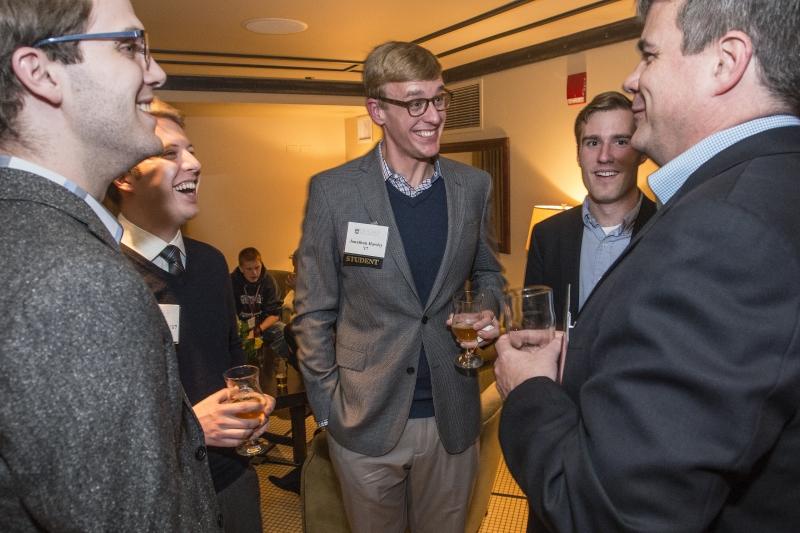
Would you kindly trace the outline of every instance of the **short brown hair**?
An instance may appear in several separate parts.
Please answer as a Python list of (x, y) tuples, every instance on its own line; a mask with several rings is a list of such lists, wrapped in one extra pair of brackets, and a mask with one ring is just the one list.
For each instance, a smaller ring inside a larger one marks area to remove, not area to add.
[(252, 247), (248, 247), (243, 249), (239, 252), (238, 259), (240, 265), (247, 261), (261, 261), (261, 256), (259, 252), (256, 248)]
[(632, 110), (632, 103), (625, 95), (616, 91), (608, 91), (596, 95), (579, 113), (575, 120), (574, 129), (576, 144), (580, 145), (584, 127), (593, 113), (603, 111), (609, 111), (619, 109), (628, 110)]
[[(86, 31), (93, 6), (91, 0), (0, 0), (0, 141), (11, 139), (20, 140), (20, 132), (16, 129), (17, 116), (22, 108), (25, 89), (13, 72), (11, 59), (14, 52), (21, 47), (30, 46), (43, 39), (56, 36), (82, 33)], [(44, 46), (42, 49), (50, 59), (67, 64), (80, 63), (82, 59), (78, 41)]]
[(185, 117), (182, 112), (164, 101), (157, 97), (155, 97), (151, 103), (149, 113), (150, 114), (156, 117), (171, 120), (182, 128), (185, 128)]
[(382, 86), (387, 83), (396, 82), (421, 81), (428, 81), (435, 80), (441, 76), (442, 68), (437, 58), (428, 50), (414, 43), (395, 41), (390, 41), (378, 46), (371, 51), (365, 60), (363, 78), (366, 96), (370, 98), (382, 97)]

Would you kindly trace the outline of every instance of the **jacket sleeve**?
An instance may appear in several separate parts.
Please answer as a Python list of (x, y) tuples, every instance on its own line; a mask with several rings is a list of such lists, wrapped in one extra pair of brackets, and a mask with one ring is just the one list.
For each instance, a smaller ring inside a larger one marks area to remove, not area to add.
[(302, 237), (298, 252), (298, 273), (296, 285), (295, 305), (296, 315), (293, 321), (293, 330), (296, 335), (298, 346), (298, 359), (300, 363), (309, 400), (317, 421), (329, 419), (331, 398), (338, 381), (338, 370), (335, 353), (335, 327), (339, 312), (339, 257), (332, 214), (322, 185), (317, 178), (313, 178), (310, 185), (306, 212), (302, 227)]
[[(505, 284), (505, 280), (502, 274), (502, 268), (497, 257), (497, 243), (492, 222), (491, 206), (492, 202), (492, 195), (491, 178), (485, 174), (487, 185), (483, 203), (480, 235), (476, 254), (473, 262), (471, 280), (482, 292), (492, 294), (494, 301), (498, 303), (502, 301)], [(499, 307), (493, 310), (498, 313)]]

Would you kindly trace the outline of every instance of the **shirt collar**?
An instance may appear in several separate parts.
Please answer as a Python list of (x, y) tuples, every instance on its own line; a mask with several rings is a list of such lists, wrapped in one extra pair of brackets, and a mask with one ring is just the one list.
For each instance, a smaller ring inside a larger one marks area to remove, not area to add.
[(169, 243), (136, 225), (120, 213), (118, 217), (119, 222), (124, 229), (121, 242), (149, 261), (153, 262), (164, 249), (167, 245), (171, 244), (176, 246), (180, 249), (183, 262), (186, 266), (186, 250), (180, 229), (173, 239)]
[(715, 133), (696, 144), (649, 176), (648, 181), (650, 186), (657, 198), (659, 205), (666, 204), (674, 195), (691, 175), (701, 166), (723, 150), (748, 137), (770, 129), (788, 126), (800, 126), (800, 118), (790, 115), (776, 115), (752, 120), (725, 130)]
[[(620, 226), (611, 234), (622, 234), (631, 231), (642, 205), (643, 197), (642, 193), (640, 191), (638, 200), (634, 207), (627, 212), (623, 217), (623, 220)], [(600, 225), (592, 214), (589, 208), (589, 198), (587, 194), (582, 205), (582, 217), (584, 224), (593, 227), (599, 227)]]
[[(383, 139), (378, 144), (376, 148), (378, 156), (381, 162), (384, 180), (385, 181), (393, 178), (403, 180), (410, 189), (410, 187), (405, 177), (397, 173), (389, 167), (388, 163), (383, 156)], [(438, 179), (442, 177), (440, 162), (439, 158), (437, 155), (434, 159), (434, 174), (429, 178), (423, 180), (423, 183), (433, 184)], [(422, 183), (418, 188), (422, 187)]]
[(23, 159), (11, 156), (0, 156), (0, 166), (17, 169), (38, 175), (55, 183), (60, 185), (68, 190), (88, 204), (91, 209), (95, 213), (117, 243), (119, 243), (123, 232), (122, 227), (117, 222), (112, 214), (96, 199), (90, 194), (79, 186), (65, 177), (51, 170), (45, 168)]

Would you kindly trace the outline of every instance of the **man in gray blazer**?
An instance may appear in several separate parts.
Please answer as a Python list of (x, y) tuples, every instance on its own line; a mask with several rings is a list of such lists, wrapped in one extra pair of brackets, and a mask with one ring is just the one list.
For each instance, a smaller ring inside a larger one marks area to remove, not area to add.
[[(489, 220), (491, 181), (486, 173), (438, 156), (440, 138), (451, 96), (443, 84), (440, 64), (430, 52), (411, 43), (389, 42), (374, 49), (366, 60), (364, 74), (368, 111), (373, 121), (383, 129), (384, 139), (367, 155), (312, 178), (298, 259), (295, 330), (309, 399), (319, 425), (327, 428), (331, 457), (339, 479), (350, 524), (354, 531), (419, 531), (462, 532), (476, 467), (479, 426), (479, 394), (476, 376), (457, 371), (453, 362), (459, 348), (446, 325), (454, 294), (468, 281), (495, 298), (505, 285), (493, 244)], [(491, 317), (476, 326), (482, 338), (497, 336), (497, 322)]]
[(639, 0), (639, 11), (645, 22), (639, 46), (643, 58), (624, 86), (632, 94), (637, 127), (631, 143), (663, 166), (648, 179), (661, 207), (602, 279), (582, 309), (570, 337), (562, 385), (555, 382), (558, 339), (537, 352), (537, 358), (515, 349), (506, 337), (498, 340), (497, 383), (507, 395), (502, 417), (500, 438), (509, 468), (528, 497), (532, 518), (529, 531), (800, 532), (800, 253), (800, 73), (800, 4), (795, 0), (738, 0), (734, 2)]
[(99, 203), (112, 180), (143, 158), (160, 153), (163, 147), (154, 133), (155, 119), (144, 111), (166, 75), (149, 55), (143, 29), (127, 0), (8, 0), (0, 3), (0, 95), (0, 280), (0, 383), (0, 521), (5, 531), (215, 531), (220, 527), (201, 428), (181, 388), (171, 334), (149, 290), (119, 251), (120, 226)]

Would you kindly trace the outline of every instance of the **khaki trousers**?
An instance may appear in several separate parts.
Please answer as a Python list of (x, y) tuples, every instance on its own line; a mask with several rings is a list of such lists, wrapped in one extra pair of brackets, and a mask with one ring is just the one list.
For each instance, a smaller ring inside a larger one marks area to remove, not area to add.
[(328, 433), (329, 453), (340, 483), (346, 512), (353, 533), (403, 533), (407, 526), (412, 533), (464, 533), (469, 502), (478, 466), (478, 441), (460, 454), (448, 454), (440, 441), (434, 417), (418, 419), (409, 419), (398, 443), (388, 454), (376, 457), (359, 454), (341, 446)]

